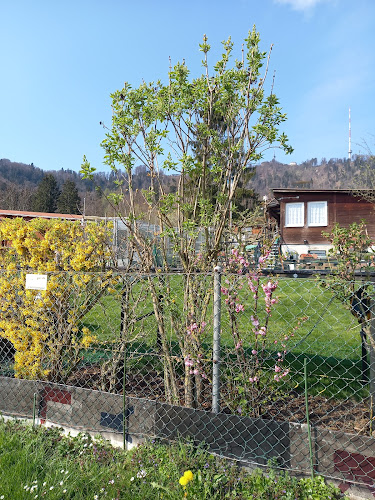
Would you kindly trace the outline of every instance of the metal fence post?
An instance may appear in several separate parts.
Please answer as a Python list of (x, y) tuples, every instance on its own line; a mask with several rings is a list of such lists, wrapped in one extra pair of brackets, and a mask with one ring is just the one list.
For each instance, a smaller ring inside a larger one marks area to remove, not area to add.
[(212, 411), (215, 413), (219, 413), (220, 399), (220, 344), (221, 322), (221, 273), (222, 269), (219, 265), (214, 268), (214, 292), (213, 315), (213, 357), (212, 400)]
[(372, 429), (372, 419), (374, 415), (375, 409), (374, 405), (375, 401), (375, 304), (374, 289), (375, 283), (372, 282), (371, 294), (370, 305), (370, 334), (368, 339), (369, 361), (369, 384), (370, 406), (370, 411), (371, 419), (370, 426)]

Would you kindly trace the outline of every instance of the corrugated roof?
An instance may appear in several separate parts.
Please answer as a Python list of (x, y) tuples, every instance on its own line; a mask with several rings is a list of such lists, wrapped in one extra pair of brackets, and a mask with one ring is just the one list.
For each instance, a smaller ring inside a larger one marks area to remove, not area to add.
[(82, 220), (83, 216), (82, 215), (70, 214), (49, 213), (35, 212), (22, 211), (12, 210), (0, 210), (0, 218), (9, 217), (35, 218), (58, 219), (78, 220)]

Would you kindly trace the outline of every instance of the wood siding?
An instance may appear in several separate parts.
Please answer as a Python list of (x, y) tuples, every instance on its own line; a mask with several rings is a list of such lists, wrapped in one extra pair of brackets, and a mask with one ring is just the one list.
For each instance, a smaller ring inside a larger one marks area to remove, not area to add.
[[(285, 244), (303, 244), (306, 239), (309, 245), (327, 243), (327, 239), (322, 236), (321, 231), (330, 232), (336, 222), (342, 226), (347, 227), (354, 222), (359, 222), (363, 219), (365, 219), (369, 236), (375, 241), (375, 205), (345, 192), (294, 192), (296, 193), (278, 191), (276, 197), (280, 201), (280, 233)], [(307, 226), (307, 203), (314, 201), (327, 201), (328, 217), (328, 226), (310, 227)], [(305, 218), (304, 227), (285, 227), (285, 204), (295, 202), (305, 202), (304, 216)]]

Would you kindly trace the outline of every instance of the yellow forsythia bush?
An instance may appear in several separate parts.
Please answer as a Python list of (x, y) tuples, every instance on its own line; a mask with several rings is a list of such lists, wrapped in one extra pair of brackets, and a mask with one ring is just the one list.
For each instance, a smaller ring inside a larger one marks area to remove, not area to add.
[[(108, 226), (91, 223), (84, 225), (77, 221), (35, 219), (30, 222), (17, 218), (0, 220), (0, 336), (9, 340), (15, 348), (15, 376), (20, 378), (41, 379), (62, 382), (67, 378), (80, 359), (82, 351), (94, 342), (95, 338), (88, 329), (82, 326), (82, 318), (96, 302), (111, 283), (111, 272), (106, 271), (106, 267), (111, 257), (110, 232)], [(47, 291), (29, 290), (25, 289), (26, 274), (30, 273), (47, 274)]]

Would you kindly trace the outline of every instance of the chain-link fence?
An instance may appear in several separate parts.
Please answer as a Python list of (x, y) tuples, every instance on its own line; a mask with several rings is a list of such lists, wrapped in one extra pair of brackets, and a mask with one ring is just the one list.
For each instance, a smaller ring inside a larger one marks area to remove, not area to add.
[(211, 451), (246, 464), (265, 465), (271, 458), (278, 467), (300, 473), (315, 472), (348, 484), (367, 485), (370, 491), (375, 478), (375, 373), (373, 307), (373, 283), (363, 281), (341, 282), (332, 277), (308, 279), (257, 276), (250, 273), (222, 274), (217, 270), (212, 275), (182, 274), (53, 273), (47, 275), (46, 291), (42, 286), (25, 285), (25, 275), (17, 271), (0, 273), (0, 410), (3, 414), (40, 419), (79, 429), (123, 435), (125, 444), (150, 437), (168, 440), (187, 438), (206, 445)]

